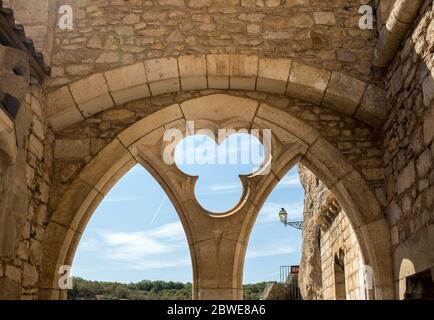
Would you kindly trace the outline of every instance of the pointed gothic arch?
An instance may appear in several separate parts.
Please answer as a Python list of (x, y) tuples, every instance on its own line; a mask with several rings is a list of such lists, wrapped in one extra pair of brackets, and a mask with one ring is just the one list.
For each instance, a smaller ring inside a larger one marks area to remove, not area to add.
[[(70, 185), (54, 211), (48, 226), (40, 285), (42, 291), (41, 298), (62, 298), (65, 294), (57, 288), (59, 266), (71, 264), (80, 237), (91, 215), (110, 188), (136, 163), (142, 164), (161, 185), (168, 195), (177, 211), (184, 228), (190, 249), (193, 267), (194, 299), (242, 299), (242, 275), (248, 239), (260, 208), (274, 187), (292, 166), (300, 161), (317, 175), (332, 192), (347, 214), (360, 243), (365, 262), (373, 268), (376, 297), (382, 299), (393, 298), (391, 271), (389, 230), (378, 201), (362, 176), (342, 154), (313, 128), (302, 121), (275, 107), (249, 99), (223, 94), (212, 94), (166, 107), (142, 119), (122, 132), (90, 161)], [(175, 167), (166, 165), (161, 156), (164, 131), (169, 128), (184, 130), (186, 120), (195, 120), (199, 127), (223, 128), (267, 128), (273, 131), (273, 158), (270, 175), (243, 177), (245, 196), (238, 207), (222, 217), (216, 217), (203, 212), (194, 197), (195, 177), (188, 177)]]

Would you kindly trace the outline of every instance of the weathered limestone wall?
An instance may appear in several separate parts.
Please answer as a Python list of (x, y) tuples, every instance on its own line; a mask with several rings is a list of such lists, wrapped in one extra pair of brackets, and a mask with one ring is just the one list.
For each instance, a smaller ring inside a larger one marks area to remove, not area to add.
[(15, 126), (18, 148), (18, 154), (16, 163), (6, 168), (0, 168), (3, 173), (0, 177), (0, 299), (37, 299), (39, 272), (43, 250), (42, 245), (47, 219), (47, 207), (51, 180), (52, 146), (54, 139), (52, 132), (47, 126), (44, 111), (45, 98), (41, 88), (37, 85), (33, 85), (22, 104), (15, 122)]
[(434, 14), (431, 1), (427, 0), (424, 5), (413, 29), (406, 39), (401, 50), (387, 72), (387, 90), (388, 100), (393, 108), (388, 120), (383, 129), (385, 136), (384, 143), (385, 151), (384, 158), (387, 189), (387, 217), (390, 225), (393, 249), (394, 271), (394, 279), (401, 299), (405, 291), (405, 277), (415, 273), (434, 267), (434, 140), (434, 106), (433, 102), (434, 90), (434, 70), (433, 59), (434, 37)]
[(345, 257), (344, 261), (345, 271), (346, 300), (362, 300), (366, 298), (364, 280), (364, 264), (359, 244), (353, 229), (344, 211), (341, 211), (335, 219), (327, 231), (321, 233), (321, 257), (322, 291), (323, 299), (328, 300), (336, 300), (335, 284), (334, 261), (336, 255), (338, 255), (340, 250), (343, 250)]
[(330, 193), (319, 179), (303, 165), (299, 169), (301, 181), (305, 191), (304, 221), (302, 255), (300, 266), (299, 284), (303, 299), (319, 299), (332, 300), (336, 299), (334, 266), (335, 258), (341, 250), (344, 254), (346, 296), (348, 300), (366, 299), (364, 272), (364, 265), (360, 247), (354, 231), (344, 211), (340, 209), (335, 215), (328, 212), (326, 218), (322, 212), (330, 210), (326, 206)]
[(302, 296), (304, 300), (319, 300), (323, 299), (322, 288), (322, 270), (321, 266), (320, 229), (316, 219), (316, 215), (319, 211), (324, 200), (326, 188), (320, 180), (306, 168), (301, 165), (298, 168), (300, 179), (305, 191), (303, 215), (304, 224), (303, 229), (302, 255), (300, 264), (299, 285)]
[(260, 300), (288, 300), (289, 293), (288, 286), (284, 284), (280, 283), (268, 283), (265, 288), (262, 294), (261, 295)]
[(51, 52), (53, 48), (54, 36), (54, 31), (58, 14), (57, 0), (8, 0), (2, 2), (7, 6), (14, 10), (14, 15), (18, 23), (25, 25), (26, 35), (34, 41), (35, 47), (44, 54), (45, 63), (50, 64), (51, 60)]
[(53, 77), (48, 84), (52, 86), (60, 86), (92, 74), (148, 59), (189, 54), (218, 53), (239, 53), (266, 56), (291, 58), (312, 65), (320, 66), (328, 70), (338, 70), (364, 80), (371, 79), (371, 58), (375, 42), (375, 30), (361, 30), (358, 25), (360, 16), (359, 7), (368, 1), (354, 0), (341, 1), (329, 0), (312, 0), (308, 1), (280, 0), (157, 0), (150, 1), (136, 0), (127, 1), (117, 0), (80, 0), (66, 0), (61, 3), (72, 6), (74, 15), (74, 29), (67, 31), (56, 29), (53, 57)]

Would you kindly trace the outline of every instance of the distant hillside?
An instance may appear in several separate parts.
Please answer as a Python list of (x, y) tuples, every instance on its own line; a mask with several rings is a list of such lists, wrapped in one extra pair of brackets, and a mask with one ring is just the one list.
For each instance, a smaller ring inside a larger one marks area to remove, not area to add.
[[(90, 281), (76, 277), (73, 280), (73, 289), (68, 291), (68, 299), (71, 300), (191, 300), (192, 284), (188, 283), (157, 281), (144, 280), (137, 283), (123, 284), (124, 283), (108, 282)], [(265, 288), (266, 282), (263, 283), (244, 285), (244, 298), (247, 300), (259, 300), (260, 295)]]

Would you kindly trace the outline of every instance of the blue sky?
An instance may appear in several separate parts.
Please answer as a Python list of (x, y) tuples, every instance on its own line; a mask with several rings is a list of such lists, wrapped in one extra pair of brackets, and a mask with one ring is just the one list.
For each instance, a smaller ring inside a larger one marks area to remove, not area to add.
[[(144, 279), (188, 282), (192, 280), (192, 271), (187, 242), (175, 209), (158, 183), (145, 169), (138, 165), (133, 168), (116, 184), (97, 209), (91, 219), (79, 244), (73, 264), (72, 272), (74, 276), (78, 276), (91, 280), (127, 282), (136, 282)], [(187, 174), (200, 176), (195, 191), (199, 203), (205, 208), (216, 213), (227, 211), (236, 205), (241, 195), (241, 184), (238, 174), (252, 174), (259, 166), (263, 157), (263, 149), (261, 144), (251, 136), (239, 134), (230, 137), (218, 147), (210, 138), (203, 136), (194, 136), (186, 139), (177, 146), (175, 156), (178, 167)], [(261, 210), (250, 239), (244, 270), (244, 283), (252, 283), (264, 281), (275, 281), (279, 279), (279, 266), (284, 265), (299, 265), (301, 244), (301, 232), (292, 228), (285, 227), (279, 222), (278, 213), (282, 206), (287, 210), (289, 220), (299, 220), (302, 215), (304, 192), (298, 178), (297, 169), (293, 168), (282, 180), (269, 197)], [(214, 161), (217, 157), (231, 159), (230, 163), (222, 164), (218, 161)], [(247, 151), (252, 155), (247, 163), (244, 156)]]

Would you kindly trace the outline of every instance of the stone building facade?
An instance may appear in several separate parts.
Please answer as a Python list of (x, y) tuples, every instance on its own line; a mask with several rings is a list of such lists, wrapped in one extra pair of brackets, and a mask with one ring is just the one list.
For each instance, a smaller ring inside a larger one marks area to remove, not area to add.
[(434, 251), (426, 249), (427, 243), (433, 243), (434, 181), (434, 149), (433, 132), (434, 116), (432, 102), (434, 84), (433, 79), (433, 67), (432, 50), (434, 43), (432, 2), (425, 1), (417, 15), (412, 28), (404, 40), (402, 45), (386, 74), (387, 82), (387, 96), (392, 107), (390, 115), (383, 128), (384, 136), (384, 164), (387, 216), (391, 232), (395, 283), (399, 298), (403, 298), (406, 285), (406, 278), (411, 275), (432, 269), (434, 258)]
[(300, 167), (301, 181), (306, 191), (304, 211), (304, 221), (302, 258), (299, 279), (300, 289), (304, 298), (311, 300), (359, 300), (372, 299), (372, 280), (369, 268), (365, 266), (362, 254), (356, 234), (347, 216), (331, 193), (314, 174), (304, 167)]
[[(298, 163), (309, 169), (333, 196), (332, 205), (341, 211), (321, 234), (318, 221), (312, 219), (330, 196), (306, 197), (304, 243), (313, 245), (320, 233), (321, 251), (307, 250), (302, 264), (308, 275), (305, 296), (314, 299), (342, 298), (330, 284), (348, 287), (345, 298), (402, 299), (421, 274), (431, 273), (434, 266), (433, 193), (434, 77), (432, 54), (433, 40), (432, 1), (412, 0), (320, 0), (65, 0), (2, 0), (0, 18), (10, 21), (9, 36), (1, 37), (0, 58), (0, 90), (2, 106), (0, 110), (0, 298), (56, 299), (65, 297), (65, 289), (59, 286), (59, 267), (72, 264), (76, 247), (92, 213), (108, 191), (133, 164), (140, 163), (160, 182), (177, 210), (186, 233), (193, 261), (194, 297), (198, 299), (222, 298), (237, 299), (241, 297), (244, 256), (250, 232), (260, 208), (269, 193), (289, 169)], [(252, 128), (271, 129), (273, 134), (271, 172), (267, 175), (243, 178), (244, 191), (242, 200), (236, 208), (219, 218), (203, 210), (194, 197), (194, 179), (161, 162), (162, 134), (169, 128), (185, 128), (185, 122), (195, 120), (200, 128)], [(360, 7), (369, 5), (375, 14), (373, 28), (360, 28)], [(357, 278), (362, 264), (372, 270), (372, 288), (362, 288)], [(331, 264), (344, 268), (344, 282), (332, 280)], [(44, 57), (35, 51), (24, 30)], [(9, 49), (17, 50), (15, 55), (5, 54)], [(72, 29), (65, 25), (70, 18)], [(21, 56), (18, 62), (10, 57)]]

